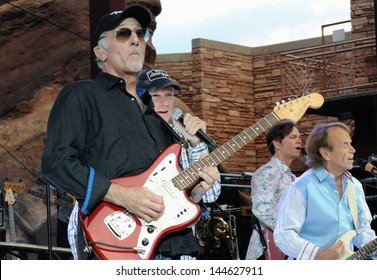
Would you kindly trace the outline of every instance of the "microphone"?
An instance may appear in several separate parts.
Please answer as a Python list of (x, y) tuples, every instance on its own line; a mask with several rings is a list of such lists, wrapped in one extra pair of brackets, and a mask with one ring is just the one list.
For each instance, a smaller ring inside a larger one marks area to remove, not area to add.
[(371, 156), (368, 157), (368, 162), (372, 163), (373, 162), (377, 162), (377, 157)]
[[(214, 149), (215, 149), (217, 145), (216, 144), (213, 139), (200, 129), (196, 132), (196, 134), (195, 135), (206, 144), (207, 144), (209, 148)], [(183, 119), (184, 121), (184, 115), (181, 109), (177, 108), (173, 108), (172, 113), (172, 117), (173, 119), (178, 121), (182, 124), (184, 124)]]
[(365, 160), (362, 160), (359, 164), (361, 168), (365, 170), (366, 171), (370, 172), (374, 175), (377, 176), (377, 168), (373, 165)]

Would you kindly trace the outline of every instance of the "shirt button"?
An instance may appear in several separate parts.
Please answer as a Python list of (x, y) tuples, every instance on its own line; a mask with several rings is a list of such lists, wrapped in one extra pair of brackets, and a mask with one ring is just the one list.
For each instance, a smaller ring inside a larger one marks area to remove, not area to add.
[(131, 101), (135, 101), (135, 98), (131, 98)]

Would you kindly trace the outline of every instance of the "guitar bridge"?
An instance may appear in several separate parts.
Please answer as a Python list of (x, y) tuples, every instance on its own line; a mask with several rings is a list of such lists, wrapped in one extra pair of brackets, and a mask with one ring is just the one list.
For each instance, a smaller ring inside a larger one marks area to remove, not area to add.
[(118, 211), (112, 213), (104, 219), (104, 222), (110, 231), (120, 240), (122, 240), (128, 237), (133, 233), (136, 228), (136, 222), (132, 216), (131, 213), (127, 212)]

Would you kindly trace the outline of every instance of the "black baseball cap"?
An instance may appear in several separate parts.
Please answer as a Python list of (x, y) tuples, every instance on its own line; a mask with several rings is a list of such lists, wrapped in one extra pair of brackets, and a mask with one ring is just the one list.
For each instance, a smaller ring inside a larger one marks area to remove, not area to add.
[(136, 87), (139, 95), (143, 95), (145, 91), (154, 92), (159, 90), (165, 87), (170, 86), (180, 91), (181, 91), (181, 87), (174, 83), (169, 75), (165, 70), (158, 68), (154, 68), (152, 69), (144, 69), (139, 72), (137, 78)]
[(151, 22), (151, 16), (148, 10), (142, 6), (138, 5), (132, 5), (121, 11), (114, 11), (103, 16), (100, 21), (94, 33), (93, 38), (93, 44), (97, 45), (100, 36), (103, 32), (111, 30), (118, 26), (121, 22), (123, 20), (131, 17), (136, 19), (140, 24), (142, 28), (148, 28)]

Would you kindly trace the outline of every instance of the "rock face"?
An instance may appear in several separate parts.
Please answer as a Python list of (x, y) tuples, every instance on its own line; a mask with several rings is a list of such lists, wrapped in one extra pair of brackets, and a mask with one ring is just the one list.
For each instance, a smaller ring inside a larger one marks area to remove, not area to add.
[(10, 113), (17, 116), (29, 113), (32, 109), (30, 103), (35, 93), (45, 85), (58, 84), (64, 84), (78, 78), (89, 76), (89, 70), (88, 49), (89, 45), (88, 36), (89, 27), (88, 22), (88, 4), (83, 1), (59, 1), (46, 0), (42, 1), (11, 1), (12, 5), (3, 3), (0, 7), (1, 37), (3, 41), (0, 48), (0, 55), (2, 59), (2, 78), (0, 82), (2, 90), (1, 95), (0, 116), (4, 116)]
[[(91, 79), (91, 62), (89, 12), (89, 1), (65, 0), (40, 0), (36, 1), (20, 0), (15, 0), (8, 3), (0, 2), (0, 34), (1, 38), (0, 51), (0, 57), (2, 66), (0, 84), (0, 183), (22, 179), (26, 184), (27, 188), (41, 193), (45, 192), (45, 185), (40, 180), (40, 159), (43, 148), (43, 140), (46, 134), (46, 125), (50, 110), (56, 97), (64, 85), (80, 79)], [(15, 212), (17, 242), (22, 242), (46, 245), (46, 205), (44, 200), (26, 193), (18, 195), (14, 208)], [(146, 2), (153, 15), (157, 16), (161, 11), (160, 1), (130, 1), (126, 3)], [(152, 44), (147, 59), (153, 64), (156, 55)], [(52, 211), (53, 216), (52, 221), (56, 223), (56, 207)]]

